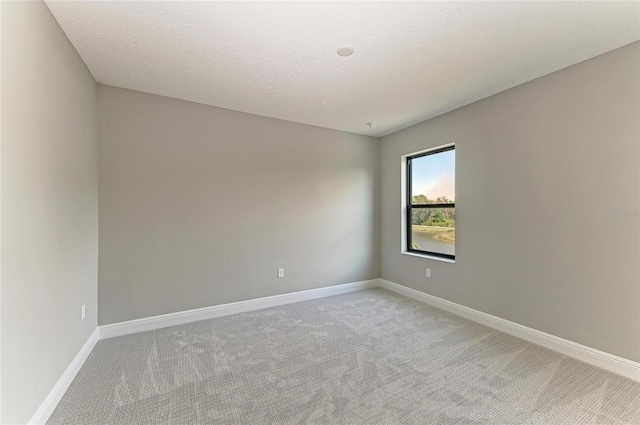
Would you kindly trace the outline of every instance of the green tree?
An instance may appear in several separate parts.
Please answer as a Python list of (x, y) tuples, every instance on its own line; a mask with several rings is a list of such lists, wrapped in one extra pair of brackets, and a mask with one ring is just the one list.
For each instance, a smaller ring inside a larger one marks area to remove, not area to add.
[(412, 197), (412, 205), (421, 205), (433, 203), (433, 201), (428, 200), (428, 198), (424, 195), (420, 194)]
[(428, 225), (435, 226), (442, 226), (445, 222), (446, 224), (446, 218), (444, 214), (441, 209), (437, 209), (433, 211), (433, 213), (429, 219), (428, 224)]
[[(412, 211), (411, 224), (414, 225), (428, 226), (447, 227), (455, 227), (455, 208), (440, 208), (436, 209), (420, 208), (414, 208)], [(453, 200), (449, 199), (445, 196), (438, 197), (435, 201), (429, 199), (424, 195), (420, 194), (412, 197), (412, 205), (427, 205), (436, 203), (441, 204), (453, 203)]]

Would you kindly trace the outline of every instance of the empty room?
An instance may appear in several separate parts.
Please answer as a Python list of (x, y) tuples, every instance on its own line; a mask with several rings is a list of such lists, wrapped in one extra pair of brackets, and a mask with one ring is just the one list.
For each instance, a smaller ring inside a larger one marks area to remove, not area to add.
[(0, 204), (0, 423), (5, 424), (589, 424), (640, 424), (640, 2), (358, 2), (72, 1), (1, 1)]

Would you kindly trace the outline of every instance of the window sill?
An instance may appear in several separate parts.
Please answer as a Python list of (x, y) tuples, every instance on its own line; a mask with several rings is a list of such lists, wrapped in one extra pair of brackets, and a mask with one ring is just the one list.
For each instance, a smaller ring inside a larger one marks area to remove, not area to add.
[(407, 251), (401, 251), (401, 254), (417, 257), (422, 258), (450, 263), (455, 264), (456, 261), (451, 259), (440, 257), (429, 255), (415, 253)]

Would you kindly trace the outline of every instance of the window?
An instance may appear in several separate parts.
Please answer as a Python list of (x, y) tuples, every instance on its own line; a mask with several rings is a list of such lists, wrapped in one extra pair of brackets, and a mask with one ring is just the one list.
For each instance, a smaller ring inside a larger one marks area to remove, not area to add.
[(455, 145), (434, 150), (406, 157), (406, 180), (407, 184), (406, 203), (407, 224), (406, 229), (407, 251), (422, 254), (436, 256), (455, 260)]

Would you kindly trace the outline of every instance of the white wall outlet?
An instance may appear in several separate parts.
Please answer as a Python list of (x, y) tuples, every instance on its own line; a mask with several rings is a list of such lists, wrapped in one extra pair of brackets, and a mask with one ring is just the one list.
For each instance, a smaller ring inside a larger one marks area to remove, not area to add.
[(430, 268), (426, 268), (426, 277), (429, 278), (431, 277), (431, 270)]
[(86, 316), (86, 311), (84, 303), (81, 308), (81, 316), (82, 320), (84, 320)]
[(277, 277), (279, 278), (283, 278), (284, 276), (284, 268), (279, 268), (277, 273)]

